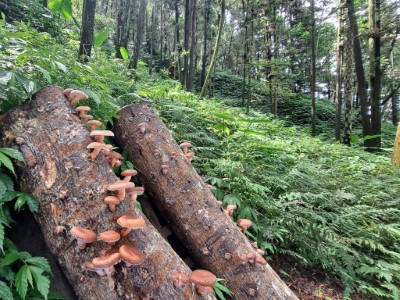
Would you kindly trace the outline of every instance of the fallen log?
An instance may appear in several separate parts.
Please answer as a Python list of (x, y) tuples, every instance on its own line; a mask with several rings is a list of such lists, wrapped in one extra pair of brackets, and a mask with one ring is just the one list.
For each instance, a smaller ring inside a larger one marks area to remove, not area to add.
[(298, 299), (277, 275), (268, 264), (256, 263), (246, 258), (247, 255), (260, 258), (255, 250), (230, 216), (224, 213), (207, 186), (191, 165), (189, 161), (173, 138), (165, 125), (148, 103), (140, 103), (125, 107), (119, 112), (120, 118), (114, 125), (115, 140), (118, 145), (128, 151), (128, 157), (140, 171), (139, 176), (146, 189), (146, 193), (153, 199), (157, 208), (169, 224), (172, 230), (187, 248), (192, 257), (200, 267), (204, 268), (225, 279), (224, 284), (233, 291), (236, 299)]
[(115, 266), (116, 272), (108, 278), (89, 271), (83, 267), (86, 262), (100, 256), (111, 247), (104, 242), (98, 240), (83, 250), (79, 250), (76, 239), (69, 233), (72, 226), (81, 226), (93, 230), (97, 235), (108, 230), (121, 230), (115, 220), (123, 214), (139, 217), (144, 216), (141, 211), (124, 200), (112, 214), (103, 199), (110, 194), (106, 188), (118, 179), (102, 153), (93, 161), (87, 159), (88, 154), (87, 145), (92, 142), (87, 129), (73, 113), (72, 107), (64, 95), (61, 87), (51, 86), (45, 88), (19, 107), (0, 116), (0, 146), (21, 150), (27, 164), (17, 163), (16, 168), (21, 191), (33, 194), (40, 202), (41, 211), (35, 217), (41, 228), (48, 246), (57, 259), (79, 298), (84, 299), (198, 299), (194, 287), (190, 284), (175, 286), (171, 279), (171, 274), (177, 271), (189, 274), (190, 270), (148, 221), (145, 228), (134, 230), (119, 241), (113, 248), (117, 249), (122, 245), (134, 245), (144, 253), (145, 259), (141, 265), (128, 267), (122, 262)]

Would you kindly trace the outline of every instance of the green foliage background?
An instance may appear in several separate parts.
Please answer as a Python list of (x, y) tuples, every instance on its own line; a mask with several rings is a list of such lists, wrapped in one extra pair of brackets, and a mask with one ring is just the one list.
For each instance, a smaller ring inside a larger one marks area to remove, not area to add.
[(41, 87), (50, 84), (82, 89), (90, 95), (88, 103), (93, 109), (93, 115), (104, 123), (111, 122), (120, 106), (141, 101), (149, 101), (158, 109), (162, 118), (178, 141), (190, 141), (195, 147), (196, 156), (193, 163), (195, 167), (212, 185), (215, 196), (226, 204), (231, 203), (237, 204), (239, 208), (234, 217), (251, 219), (256, 222), (248, 234), (249, 238), (254, 239), (269, 255), (278, 253), (291, 255), (304, 264), (323, 269), (341, 279), (346, 288), (346, 297), (356, 290), (378, 298), (398, 299), (400, 292), (400, 225), (399, 170), (391, 166), (389, 156), (366, 153), (356, 148), (350, 148), (312, 138), (302, 130), (255, 110), (244, 113), (242, 109), (218, 98), (199, 100), (196, 95), (184, 91), (177, 82), (159, 74), (150, 76), (144, 63), (134, 72), (127, 69), (126, 62), (110, 58), (109, 49), (96, 48), (92, 60), (87, 66), (76, 61), (77, 37), (73, 32), (64, 32), (68, 37), (67, 43), (59, 44), (48, 34), (39, 32), (22, 22), (0, 27), (0, 85), (0, 109), (4, 111), (20, 103)]

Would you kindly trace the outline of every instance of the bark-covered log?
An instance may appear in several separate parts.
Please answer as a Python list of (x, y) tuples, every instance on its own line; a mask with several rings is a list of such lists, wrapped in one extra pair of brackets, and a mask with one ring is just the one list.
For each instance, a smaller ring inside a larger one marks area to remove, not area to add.
[[(243, 265), (239, 257), (255, 251), (248, 240), (241, 232), (232, 218), (225, 214), (220, 207), (207, 186), (186, 159), (180, 148), (154, 110), (146, 102), (125, 107), (119, 112), (120, 118), (114, 125), (115, 141), (129, 153), (129, 159), (140, 169), (139, 176), (145, 186), (147, 192), (155, 202), (156, 206), (166, 219), (174, 232), (188, 249), (192, 257), (201, 268), (206, 268), (218, 276), (226, 279), (225, 283), (234, 293), (236, 299), (298, 299), (276, 274), (269, 265), (262, 266), (258, 263), (251, 265), (247, 263)], [(169, 165), (166, 172), (162, 170), (162, 165)]]
[[(18, 148), (25, 158), (27, 164), (17, 164), (18, 181), (22, 191), (33, 194), (40, 202), (41, 211), (35, 216), (41, 227), (47, 244), (58, 260), (76, 293), (80, 299), (197, 299), (194, 289), (190, 284), (176, 289), (170, 279), (170, 274), (176, 271), (191, 273), (189, 269), (148, 221), (144, 229), (134, 230), (115, 245), (115, 249), (124, 244), (134, 245), (145, 254), (145, 262), (138, 266), (127, 267), (121, 262), (116, 267), (116, 272), (112, 275), (113, 283), (111, 287), (106, 276), (101, 277), (95, 273), (83, 269), (83, 263), (101, 255), (103, 251), (110, 248), (105, 242), (97, 241), (80, 252), (76, 241), (69, 232), (72, 226), (81, 226), (92, 229), (98, 234), (109, 229), (121, 230), (115, 221), (119, 215), (126, 214), (137, 216), (143, 216), (141, 211), (124, 201), (119, 205), (114, 213), (110, 212), (103, 199), (108, 195), (107, 186), (118, 179), (101, 153), (94, 161), (87, 160), (88, 152), (86, 146), (92, 142), (87, 129), (72, 112), (71, 106), (63, 94), (63, 88), (52, 86), (44, 89), (35, 95), (31, 101), (26, 102), (20, 107), (0, 116), (0, 146)], [(67, 228), (62, 234), (55, 234), (54, 230), (58, 224)]]

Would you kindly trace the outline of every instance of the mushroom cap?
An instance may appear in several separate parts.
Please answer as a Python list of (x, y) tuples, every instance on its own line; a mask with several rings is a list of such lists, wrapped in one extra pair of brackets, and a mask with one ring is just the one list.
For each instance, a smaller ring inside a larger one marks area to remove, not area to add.
[(119, 249), (119, 254), (121, 259), (128, 263), (132, 265), (139, 265), (144, 262), (145, 258), (144, 254), (137, 248), (130, 246), (126, 245), (122, 245)]
[(174, 282), (180, 282), (185, 284), (188, 283), (189, 279), (189, 276), (185, 273), (179, 272), (177, 271), (172, 274), (171, 273), (170, 279)]
[(179, 147), (182, 148), (187, 148), (192, 146), (191, 143), (187, 142), (184, 142), (180, 144)]
[(96, 233), (89, 229), (77, 226), (75, 226), (71, 228), (70, 232), (74, 237), (83, 241), (86, 243), (91, 243), (95, 241), (96, 241), (97, 238)]
[(184, 155), (188, 158), (193, 158), (195, 155), (195, 153), (193, 152), (189, 152)]
[(267, 263), (267, 261), (261, 256), (257, 256), (255, 260), (256, 262), (262, 265), (266, 265)]
[(82, 91), (78, 90), (72, 90), (67, 96), (68, 98), (72, 104), (76, 104), (77, 102), (81, 100), (85, 100), (88, 99), (88, 95)]
[(85, 112), (89, 111), (92, 109), (88, 106), (79, 106), (75, 108), (75, 111), (78, 112), (84, 111)]
[(110, 267), (119, 262), (120, 261), (120, 257), (119, 253), (114, 253), (107, 256), (95, 257), (92, 261), (92, 262), (95, 267), (101, 267), (105, 268)]
[(92, 149), (99, 148), (103, 150), (108, 150), (108, 146), (106, 144), (95, 142), (90, 143), (87, 147), (87, 149)]
[(107, 190), (111, 191), (115, 191), (125, 189), (134, 187), (134, 184), (135, 183), (126, 181), (120, 180), (117, 181), (111, 184), (107, 187)]
[(112, 131), (108, 130), (95, 130), (90, 133), (90, 136), (114, 136), (114, 133)]
[(97, 120), (91, 120), (86, 123), (90, 126), (92, 125), (97, 126), (101, 126), (102, 124), (102, 122)]
[(160, 166), (162, 167), (160, 168), (165, 169), (169, 169), (169, 165), (164, 164)]
[(74, 90), (72, 88), (68, 88), (63, 91), (64, 95), (68, 97), (68, 95)]
[(146, 122), (142, 122), (138, 124), (138, 127), (142, 127), (147, 125), (147, 123)]
[(202, 270), (200, 269), (192, 272), (189, 277), (190, 281), (199, 285), (212, 287), (216, 282), (216, 276), (212, 273), (206, 270)]
[(227, 204), (226, 210), (230, 211), (231, 209), (232, 211), (237, 209), (237, 206), (233, 204), (229, 204), (228, 206)]
[(122, 215), (121, 217), (117, 219), (117, 222), (121, 227), (134, 229), (143, 228), (146, 226), (146, 223), (144, 218), (142, 217), (135, 217), (127, 215)]
[(114, 151), (110, 153), (109, 156), (111, 158), (118, 159), (122, 157), (123, 156), (119, 153)]
[(238, 225), (242, 227), (246, 227), (246, 228), (251, 226), (252, 225), (252, 221), (251, 221), (247, 219), (239, 219), (237, 223)]
[(103, 200), (108, 204), (113, 204), (117, 205), (121, 202), (117, 197), (113, 196), (108, 196)]
[(102, 232), (99, 236), (100, 239), (105, 242), (110, 243), (114, 243), (120, 240), (120, 233), (116, 231), (112, 230), (107, 230), (109, 231)]
[(122, 172), (121, 173), (122, 176), (136, 176), (138, 172), (136, 170), (132, 169), (127, 169)]
[(145, 189), (143, 188), (145, 187), (132, 187), (134, 188), (130, 188), (126, 189), (126, 193), (128, 194), (133, 193), (139, 194), (143, 194)]

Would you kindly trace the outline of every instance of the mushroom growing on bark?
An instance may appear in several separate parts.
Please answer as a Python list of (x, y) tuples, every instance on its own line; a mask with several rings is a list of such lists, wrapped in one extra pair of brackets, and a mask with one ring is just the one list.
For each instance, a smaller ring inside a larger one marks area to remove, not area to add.
[(250, 220), (246, 219), (239, 219), (237, 223), (242, 229), (242, 232), (245, 233), (248, 228), (252, 225), (252, 222)]
[(141, 123), (139, 123), (138, 126), (140, 133), (143, 133), (141, 134), (145, 133), (147, 125), (147, 123), (143, 122)]
[(87, 122), (87, 124), (90, 128), (90, 131), (94, 131), (95, 130), (102, 125), (102, 122), (101, 122), (97, 120), (91, 120)]
[(185, 285), (189, 282), (189, 277), (187, 274), (180, 272), (174, 272), (170, 277), (171, 281), (172, 281), (175, 288), (179, 288)]
[(165, 164), (161, 165), (161, 170), (162, 174), (166, 175), (168, 172), (169, 166)]
[(179, 146), (182, 150), (185, 155), (187, 154), (188, 150), (188, 148), (192, 146), (189, 142), (183, 142), (185, 143), (181, 143)]
[(78, 247), (81, 251), (85, 249), (87, 244), (94, 242), (97, 238), (96, 233), (89, 229), (77, 226), (75, 226), (71, 228), (70, 233), (77, 239)]
[(107, 243), (111, 246), (115, 245), (116, 242), (120, 240), (120, 233), (116, 231), (112, 230), (110, 230), (100, 233), (99, 237), (100, 239), (101, 240)]
[(95, 141), (101, 143), (103, 143), (105, 136), (109, 137), (113, 137), (114, 135), (114, 133), (112, 131), (108, 130), (95, 130), (90, 133), (91, 138), (92, 137), (94, 137)]
[(92, 260), (93, 265), (98, 268), (103, 268), (105, 273), (106, 274), (108, 279), (109, 287), (112, 288), (114, 287), (114, 282), (111, 276), (115, 271), (114, 266), (116, 264), (120, 261), (120, 257), (119, 253), (115, 253), (110, 255), (106, 256), (97, 257)]
[(136, 170), (132, 169), (127, 169), (122, 172), (121, 173), (122, 176), (124, 176), (124, 181), (128, 181), (129, 182), (133, 176), (136, 176), (138, 172)]
[(133, 229), (137, 229), (146, 227), (146, 223), (144, 218), (142, 217), (135, 217), (127, 215), (122, 215), (118, 220), (117, 218), (117, 223), (123, 228), (121, 231), (121, 236), (123, 237), (127, 235)]
[(110, 185), (106, 188), (110, 191), (117, 191), (117, 193), (116, 197), (121, 201), (125, 198), (127, 188), (132, 188), (135, 186), (133, 182), (129, 182), (121, 180), (119, 180)]
[(87, 147), (87, 149), (93, 149), (89, 156), (88, 157), (89, 160), (94, 160), (100, 152), (101, 150), (105, 150), (108, 151), (108, 147), (106, 144), (95, 142), (91, 142)]
[(116, 205), (117, 205), (121, 202), (117, 197), (113, 196), (107, 196), (104, 200), (108, 205), (110, 211), (113, 212), (116, 210)]
[[(216, 276), (212, 273), (206, 270), (195, 270), (190, 274), (189, 278), (191, 282), (196, 284), (196, 291), (197, 291), (199, 295), (204, 296), (210, 295), (209, 293), (215, 294), (212, 288), (212, 287), (216, 282)], [(211, 288), (211, 290), (206, 288)]]
[(126, 190), (126, 194), (130, 197), (129, 198), (132, 205), (137, 199), (137, 196), (144, 193), (144, 188), (142, 187), (134, 187)]
[(189, 152), (185, 154), (186, 159), (187, 157), (187, 161), (190, 165), (193, 158), (194, 158), (195, 154), (194, 152)]
[(125, 263), (127, 267), (139, 265), (144, 262), (145, 258), (144, 254), (138, 249), (138, 248), (126, 245), (122, 245), (119, 249), (119, 253), (120, 257)]
[(234, 211), (236, 210), (237, 206), (232, 204), (229, 204), (224, 211), (227, 215), (232, 216)]
[(71, 105), (75, 105), (77, 102), (82, 100), (86, 100), (88, 99), (88, 95), (82, 91), (78, 90), (72, 90), (67, 96), (70, 101)]
[(79, 118), (82, 118), (86, 113), (87, 112), (91, 110), (89, 106), (80, 106), (76, 107), (75, 111), (79, 113)]
[(123, 156), (120, 153), (112, 151), (107, 157), (109, 163), (112, 168), (117, 167), (120, 165), (120, 161), (118, 160)]
[(68, 97), (68, 95), (74, 90), (72, 88), (68, 88), (64, 90), (63, 93), (64, 95)]

